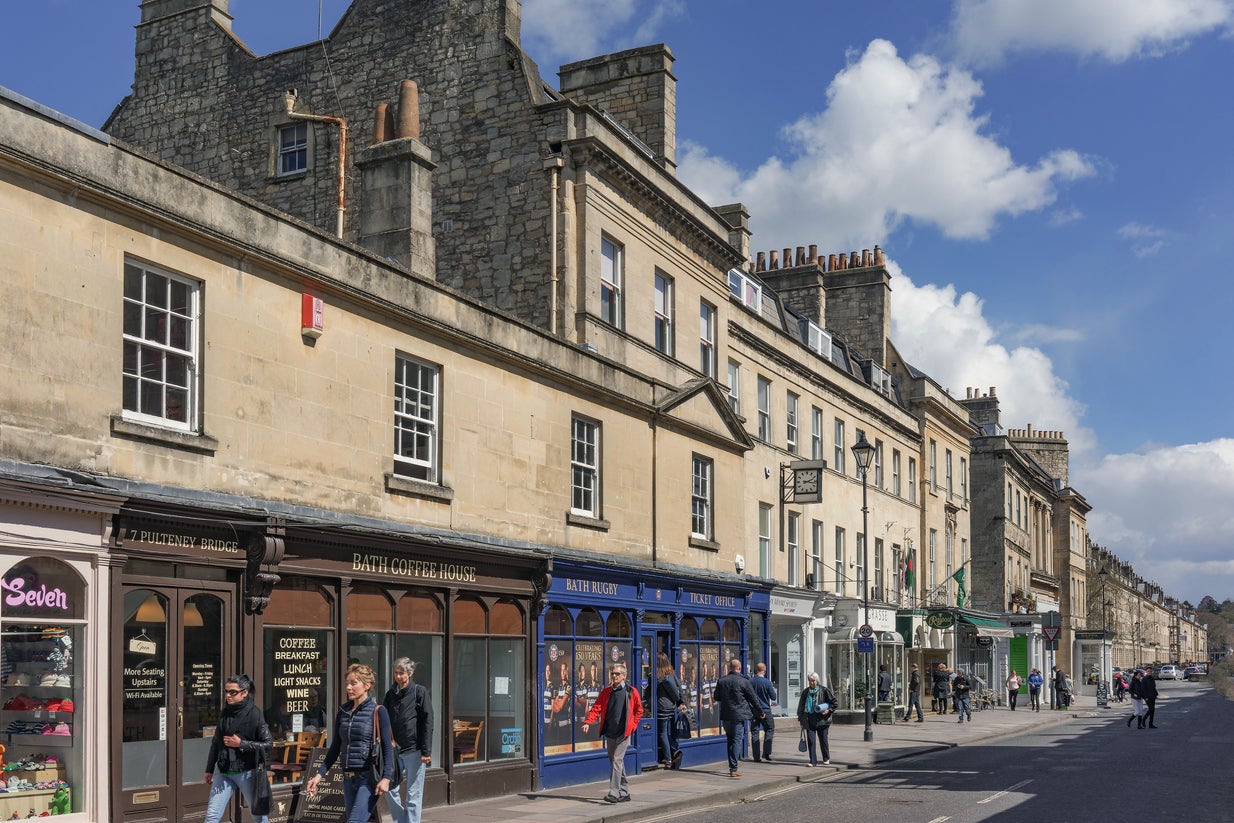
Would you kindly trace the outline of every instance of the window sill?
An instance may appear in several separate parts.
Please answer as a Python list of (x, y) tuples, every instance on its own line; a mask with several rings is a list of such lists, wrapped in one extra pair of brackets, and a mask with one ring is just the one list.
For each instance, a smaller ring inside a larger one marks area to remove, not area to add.
[(566, 524), (601, 531), (608, 531), (611, 527), (611, 523), (605, 519), (601, 519), (573, 512), (566, 512)]
[(309, 173), (308, 169), (282, 174), (275, 173), (268, 178), (268, 182), (279, 183), (296, 181), (308, 177)]
[(113, 436), (143, 441), (213, 456), (219, 445), (217, 439), (202, 434), (168, 429), (153, 425), (126, 420), (120, 415), (113, 414), (110, 419), (110, 431)]
[(713, 552), (719, 552), (721, 545), (717, 542), (693, 535), (691, 535), (687, 543), (691, 547)]
[(385, 491), (405, 494), (416, 497), (443, 502), (452, 502), (455, 493), (452, 488), (396, 475), (388, 472), (385, 476)]

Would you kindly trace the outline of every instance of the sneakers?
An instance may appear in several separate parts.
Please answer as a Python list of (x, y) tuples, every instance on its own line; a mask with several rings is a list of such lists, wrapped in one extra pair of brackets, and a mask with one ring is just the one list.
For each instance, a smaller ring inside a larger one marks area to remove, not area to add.
[(39, 686), (54, 686), (57, 684), (58, 676), (54, 671), (48, 671), (40, 677)]
[(825, 759), (822, 761), (823, 765), (830, 765), (831, 761), (829, 759)]
[(740, 770), (733, 770), (728, 774), (732, 778), (738, 778), (742, 776)]
[(807, 768), (812, 768), (816, 765), (813, 763), (808, 763), (804, 765)]
[(679, 750), (673, 754), (671, 764), (671, 768), (675, 770), (680, 769), (681, 764), (683, 755), (683, 751)]

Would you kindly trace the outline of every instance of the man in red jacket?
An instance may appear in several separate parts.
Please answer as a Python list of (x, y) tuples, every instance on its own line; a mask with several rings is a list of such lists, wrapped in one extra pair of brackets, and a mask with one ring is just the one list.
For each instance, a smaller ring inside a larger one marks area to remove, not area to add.
[(624, 663), (614, 663), (610, 672), (610, 684), (603, 689), (587, 714), (582, 729), (584, 733), (589, 732), (591, 724), (598, 722), (601, 735), (605, 740), (611, 768), (610, 786), (609, 793), (602, 799), (609, 803), (629, 802), (630, 797), (624, 759), (629, 743), (629, 739), (641, 719), (643, 711), (639, 693), (626, 682), (626, 669)]

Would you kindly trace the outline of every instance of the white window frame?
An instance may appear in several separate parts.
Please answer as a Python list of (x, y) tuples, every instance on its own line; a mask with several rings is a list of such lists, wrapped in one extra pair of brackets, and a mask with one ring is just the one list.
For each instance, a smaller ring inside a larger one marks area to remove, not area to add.
[(823, 566), (821, 556), (824, 549), (824, 521), (813, 520), (811, 528), (811, 542), (810, 573), (814, 578), (816, 589), (823, 589), (823, 582), (821, 577)]
[(759, 502), (759, 533), (758, 537), (759, 553), (759, 575), (767, 579), (771, 576), (772, 516), (773, 508), (770, 504)]
[(834, 531), (835, 539), (834, 547), (835, 551), (836, 593), (842, 595), (847, 593), (846, 585), (847, 575), (845, 564), (846, 557), (845, 542), (846, 533), (844, 528), (837, 526)]
[(883, 441), (875, 439), (875, 448), (873, 461), (874, 473), (874, 486), (879, 489), (883, 489)]
[(788, 554), (787, 577), (787, 582), (791, 587), (800, 585), (799, 575), (800, 559), (800, 514), (796, 512), (789, 512), (787, 517), (786, 534), (786, 549)]
[(885, 586), (884, 541), (880, 538), (874, 538), (874, 569), (873, 578), (874, 590), (871, 594), (871, 598), (883, 602), (889, 602)]
[(716, 308), (705, 301), (700, 301), (700, 370), (707, 377), (714, 379), (718, 378), (717, 363), (716, 334)]
[(674, 355), (674, 286), (672, 277), (656, 270), (654, 278), (655, 295), (654, 340), (654, 345), (657, 350), (670, 357)]
[(714, 462), (709, 458), (695, 454), (692, 458), (691, 521), (691, 536), (711, 541), (713, 535), (714, 471)]
[(200, 396), (200, 336), (202, 305), (202, 283), (126, 258), (123, 276), (123, 299), (122, 418), (185, 432), (197, 432)]
[(816, 460), (823, 460), (823, 437), (822, 433), (823, 419), (823, 413), (821, 409), (817, 407), (812, 407), (811, 414), (811, 459)]
[(953, 455), (951, 449), (947, 448), (945, 452), (944, 466), (945, 470), (946, 494), (948, 500), (952, 499), (954, 494), (953, 475)]
[(757, 313), (761, 313), (762, 284), (740, 269), (735, 268), (730, 270), (728, 274), (730, 294), (744, 306)]
[(601, 426), (599, 422), (574, 414), (572, 418), (571, 442), (571, 512), (598, 519), (600, 515)]
[[(441, 370), (440, 366), (403, 354), (396, 354), (394, 382), (394, 430), (395, 436), (394, 475), (436, 484), (440, 481), (440, 430)], [(399, 444), (405, 438), (410, 438), (413, 444), (412, 455), (403, 454)]]
[(624, 247), (607, 236), (601, 236), (601, 278), (600, 319), (617, 329), (622, 329), (624, 320), (623, 304), (624, 260)]
[(967, 462), (967, 458), (961, 457), (959, 461), (960, 487), (961, 501), (966, 504), (968, 500)]
[(729, 378), (728, 391), (729, 404), (734, 414), (740, 415), (741, 411), (740, 394), (740, 380), (741, 368), (739, 363), (729, 360), (728, 363), (728, 374)]
[(937, 478), (937, 441), (930, 438), (928, 446), (929, 474), (929, 482), (931, 491), (937, 491), (938, 487)]
[(769, 443), (771, 439), (771, 423), (770, 408), (771, 380), (760, 375), (757, 379), (757, 416), (758, 438)]
[(308, 128), (306, 122), (283, 124), (277, 128), (276, 174), (280, 177), (303, 174), (308, 168)]
[(810, 320), (806, 320), (806, 335), (807, 347), (825, 359), (831, 360), (832, 350), (832, 335)]
[(856, 570), (857, 594), (861, 598), (864, 592), (868, 591), (869, 582), (867, 578), (867, 570), (865, 564), (866, 557), (865, 546), (865, 535), (858, 532), (855, 540), (856, 544), (854, 560)]
[(917, 465), (915, 457), (910, 456), (908, 459), (908, 471), (907, 475), (908, 495), (908, 501), (911, 503), (917, 503)]
[(786, 448), (792, 454), (798, 454), (798, 438), (799, 434), (798, 419), (799, 396), (789, 391), (786, 396)]
[(900, 472), (901, 466), (901, 452), (897, 449), (893, 449), (892, 456), (892, 493), (897, 497), (901, 495), (901, 476)]
[(845, 421), (837, 417), (834, 419), (833, 436), (834, 434), (833, 464), (832, 468), (841, 474), (845, 474), (846, 445), (844, 441), (845, 435)]

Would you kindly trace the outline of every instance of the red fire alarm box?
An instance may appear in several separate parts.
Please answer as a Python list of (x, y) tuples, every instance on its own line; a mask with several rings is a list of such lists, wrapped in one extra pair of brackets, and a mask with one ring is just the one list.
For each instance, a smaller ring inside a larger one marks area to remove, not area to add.
[(309, 294), (302, 294), (302, 308), (301, 331), (303, 336), (315, 339), (321, 336), (324, 328), (324, 305), (322, 299)]

